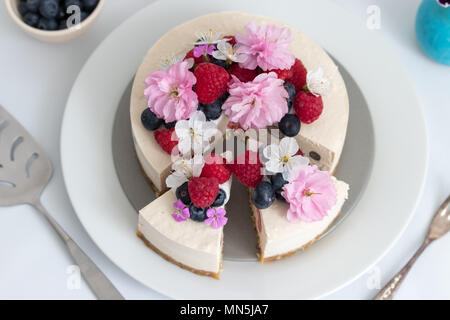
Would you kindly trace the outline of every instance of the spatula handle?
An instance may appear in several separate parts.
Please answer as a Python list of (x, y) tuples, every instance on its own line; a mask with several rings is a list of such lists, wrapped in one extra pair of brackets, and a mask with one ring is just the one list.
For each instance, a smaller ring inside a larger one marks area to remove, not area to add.
[(54, 228), (66, 244), (72, 256), (79, 267), (82, 274), (87, 283), (99, 300), (124, 300), (122, 296), (114, 286), (102, 272), (86, 254), (82, 250), (67, 234), (57, 222), (53, 218), (42, 205), (39, 200), (31, 204), (42, 213)]

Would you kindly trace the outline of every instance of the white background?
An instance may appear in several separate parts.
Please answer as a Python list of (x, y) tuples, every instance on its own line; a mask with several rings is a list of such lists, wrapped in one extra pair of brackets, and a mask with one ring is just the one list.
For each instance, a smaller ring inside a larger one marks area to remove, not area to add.
[[(151, 2), (147, 0), (116, 0), (107, 1), (96, 25), (82, 37), (65, 44), (47, 44), (31, 38), (22, 32), (7, 15), (4, 4), (0, 4), (0, 103), (25, 126), (48, 153), (55, 168), (55, 174), (43, 195), (42, 201), (48, 210), (112, 281), (126, 299), (160, 299), (165, 297), (135, 281), (109, 261), (91, 240), (76, 217), (65, 189), (61, 171), (59, 140), (62, 118), (67, 97), (77, 75), (87, 58), (105, 37), (124, 20)], [(378, 279), (382, 286), (402, 267), (420, 244), (426, 233), (428, 224), (434, 212), (450, 192), (450, 174), (448, 170), (450, 155), (450, 68), (435, 63), (422, 54), (415, 40), (414, 19), (420, 0), (332, 0), (363, 20), (368, 18), (367, 9), (369, 5), (378, 5), (381, 10), (381, 29), (370, 31), (380, 33), (399, 56), (409, 73), (425, 112), (430, 150), (428, 174), (425, 189), (414, 217), (406, 231), (394, 247), (378, 264), (373, 270), (344, 288), (330, 295), (326, 299), (369, 299), (378, 292), (373, 287)], [(70, 267), (73, 263), (64, 245), (50, 226), (35, 210), (26, 206), (0, 208), (0, 299), (91, 299), (95, 298), (83, 281), (79, 289), (69, 290), (66, 283), (70, 280)], [(397, 295), (397, 299), (450, 299), (450, 234), (430, 246), (411, 271)], [(379, 94), (383, 94), (382, 83)]]

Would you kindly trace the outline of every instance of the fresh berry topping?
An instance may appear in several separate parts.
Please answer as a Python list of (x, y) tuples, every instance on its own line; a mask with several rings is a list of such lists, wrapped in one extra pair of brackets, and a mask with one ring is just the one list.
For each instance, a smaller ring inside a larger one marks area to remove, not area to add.
[(50, 31), (57, 30), (59, 26), (55, 19), (50, 19), (42, 17), (41, 17), (37, 25), (37, 28), (41, 30), (46, 30)]
[(275, 72), (277, 74), (278, 78), (283, 80), (290, 79), (293, 75), (293, 70), (291, 69), (275, 69), (273, 70), (268, 71), (271, 72)]
[(271, 183), (270, 183), (266, 181), (261, 181), (256, 187), (253, 192), (253, 202), (257, 209), (265, 209), (271, 206), (275, 199), (275, 193), (272, 187)]
[(99, 1), (100, 0), (83, 0), (83, 3), (86, 10), (91, 11), (96, 7)]
[(26, 7), (28, 11), (28, 12), (32, 12), (34, 13), (38, 12), (41, 0), (26, 0)]
[(235, 158), (233, 163), (228, 165), (228, 166), (238, 179), (241, 183), (248, 187), (255, 187), (262, 180), (261, 169), (263, 166), (257, 153), (252, 151), (247, 151), (243, 154), (242, 154)]
[(270, 179), (274, 190), (276, 190), (281, 188), (288, 182), (283, 178), (282, 173), (275, 173), (277, 174), (270, 175)]
[(214, 102), (210, 104), (200, 104), (199, 107), (201, 111), (205, 114), (207, 120), (215, 120), (219, 118), (222, 112), (222, 106), (223, 102), (220, 97), (219, 99), (218, 99)]
[(202, 221), (206, 220), (207, 216), (206, 214), (207, 208), (201, 208), (197, 207), (192, 204), (189, 208), (190, 218), (195, 221), (200, 222), (204, 222)]
[(167, 129), (171, 129), (175, 127), (176, 123), (176, 121), (172, 121), (174, 122), (170, 122), (168, 123), (164, 122), (164, 127)]
[(39, 21), (39, 15), (35, 13), (29, 12), (25, 14), (24, 19), (23, 19), (26, 24), (32, 27), (36, 27)]
[(59, 11), (59, 4), (58, 0), (42, 0), (40, 4), (39, 11), (42, 16), (49, 19), (54, 18), (58, 15)]
[(300, 121), (298, 117), (296, 115), (292, 114), (286, 114), (280, 121), (278, 127), (279, 125), (279, 128), (283, 134), (289, 137), (293, 137), (297, 135), (299, 133), (300, 129)]
[(231, 175), (231, 171), (225, 166), (225, 159), (218, 155), (212, 154), (205, 158), (205, 164), (202, 170), (201, 177), (212, 178), (214, 177), (217, 178), (219, 184), (224, 183), (229, 180)]
[(177, 146), (178, 142), (178, 141), (175, 136), (174, 132), (174, 128), (171, 128), (173, 129), (167, 130), (163, 129), (154, 131), (154, 136), (159, 145), (163, 148), (163, 150), (170, 154), (172, 153), (172, 149)]
[(282, 202), (286, 202), (285, 198), (283, 197), (281, 193), (282, 193), (283, 190), (281, 188), (276, 190), (275, 191), (275, 195), (276, 199)]
[(299, 149), (295, 155), (297, 155), (304, 156), (304, 152), (303, 154), (302, 150)]
[(147, 130), (151, 130), (151, 131), (155, 130), (159, 128), (163, 122), (163, 120), (162, 119), (158, 119), (156, 115), (148, 108), (147, 108), (142, 112), (141, 117), (141, 121), (143, 125)]
[(236, 44), (236, 40), (234, 36), (224, 36), (224, 39), (229, 39), (228, 42), (229, 43), (233, 46)]
[(294, 99), (295, 99), (296, 91), (295, 87), (291, 82), (285, 81), (284, 86), (289, 95), (289, 97), (287, 100), (289, 111), (292, 108)]
[(204, 104), (208, 104), (212, 103), (218, 99), (227, 89), (228, 83), (230, 76), (227, 71), (223, 68), (214, 64), (210, 63), (201, 63), (194, 69), (194, 74), (197, 80), (195, 88), (198, 98), (199, 102)]
[(301, 122), (309, 124), (317, 120), (320, 116), (323, 110), (323, 102), (321, 96), (314, 96), (313, 94), (304, 92), (305, 91), (300, 91), (296, 96), (294, 103), (294, 109)]
[(212, 56), (208, 56), (209, 62), (219, 66), (226, 69), (228, 68), (226, 60), (216, 59), (216, 58)]
[(197, 57), (194, 56), (194, 49), (192, 49), (186, 54), (185, 59), (185, 60), (190, 58), (194, 59), (194, 64), (199, 64), (203, 62), (203, 56)]
[(291, 68), (292, 72), (292, 77), (288, 79), (287, 80), (292, 83), (293, 83), (297, 92), (301, 90), (304, 86), (306, 83), (307, 70), (299, 59), (296, 59), (294, 64)]
[(184, 183), (176, 189), (176, 195), (177, 199), (180, 199), (184, 204), (188, 206), (192, 203), (191, 199), (189, 195), (188, 186), (188, 182), (186, 182)]
[(217, 207), (222, 206), (225, 202), (226, 198), (226, 194), (224, 190), (223, 189), (219, 189), (219, 192), (215, 200), (212, 205), (212, 207)]
[(232, 75), (236, 76), (239, 80), (243, 82), (247, 82), (251, 81), (258, 75), (256, 70), (245, 69), (240, 67), (239, 64), (232, 64), (228, 70), (228, 72)]
[(215, 178), (198, 177), (194, 177), (189, 180), (188, 186), (188, 190), (192, 201), (195, 206), (201, 208), (205, 208), (211, 205), (215, 200), (218, 194), (219, 190), (219, 184), (217, 179)]
[(18, 6), (18, 10), (19, 12), (22, 16), (23, 17), (28, 11), (28, 10), (27, 6), (26, 1), (21, 1)]

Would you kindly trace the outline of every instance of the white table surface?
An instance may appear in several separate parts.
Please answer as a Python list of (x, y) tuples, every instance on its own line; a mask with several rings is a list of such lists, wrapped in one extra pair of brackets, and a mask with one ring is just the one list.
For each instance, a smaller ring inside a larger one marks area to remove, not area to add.
[[(124, 20), (148, 4), (149, 0), (115, 0), (107, 1), (96, 25), (83, 36), (67, 44), (48, 44), (32, 39), (21, 31), (8, 16), (2, 2), (0, 6), (0, 103), (24, 125), (48, 153), (55, 168), (55, 174), (43, 195), (42, 202), (54, 217), (113, 282), (126, 299), (164, 299), (165, 297), (135, 281), (106, 258), (85, 232), (71, 206), (63, 181), (61, 170), (59, 141), (62, 118), (66, 100), (76, 76), (88, 57), (103, 39)], [(369, 17), (366, 11), (369, 5), (378, 5), (381, 11), (381, 28), (370, 32), (379, 32), (402, 60), (416, 88), (425, 112), (430, 149), (428, 174), (424, 193), (412, 221), (401, 238), (374, 269), (347, 286), (328, 296), (327, 299), (368, 299), (377, 293), (374, 287), (378, 282), (382, 285), (389, 280), (410, 257), (422, 241), (433, 213), (450, 192), (450, 174), (447, 169), (450, 157), (450, 89), (450, 68), (437, 64), (423, 55), (415, 41), (414, 28), (414, 18), (420, 0), (333, 0), (364, 21)], [(0, 299), (91, 299), (95, 298), (84, 282), (76, 289), (68, 289), (67, 282), (71, 280), (70, 267), (73, 263), (64, 245), (42, 216), (28, 206), (0, 208)], [(397, 295), (397, 299), (450, 299), (450, 234), (429, 247), (411, 271)]]

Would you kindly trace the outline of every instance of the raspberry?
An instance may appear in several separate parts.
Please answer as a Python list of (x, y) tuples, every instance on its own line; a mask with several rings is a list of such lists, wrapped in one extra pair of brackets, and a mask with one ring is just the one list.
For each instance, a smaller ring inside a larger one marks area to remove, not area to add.
[(291, 68), (292, 74), (291, 78), (285, 79), (294, 84), (296, 90), (299, 91), (305, 86), (306, 82), (307, 70), (299, 59), (296, 59), (294, 64)]
[(240, 81), (244, 82), (248, 82), (253, 80), (257, 75), (257, 74), (256, 70), (251, 70), (242, 68), (237, 64), (233, 64), (228, 70), (231, 76), (232, 75), (236, 76)]
[(194, 205), (199, 208), (204, 208), (210, 206), (215, 200), (218, 194), (219, 190), (219, 184), (217, 179), (215, 178), (198, 177), (194, 177), (189, 180), (188, 184), (188, 188), (189, 194)]
[(225, 166), (225, 159), (218, 155), (212, 154), (205, 158), (205, 164), (200, 175), (201, 177), (212, 178), (214, 177), (217, 178), (219, 184), (224, 183), (229, 180), (231, 175), (231, 171)]
[(321, 96), (316, 97), (311, 93), (307, 93), (301, 90), (296, 96), (294, 102), (294, 108), (295, 112), (299, 118), (303, 123), (309, 124), (317, 120), (320, 116), (322, 112), (323, 108), (323, 104)]
[(228, 44), (229, 42), (233, 47), (236, 43), (236, 40), (234, 36), (226, 36), (222, 38), (226, 39), (224, 38), (229, 39), (231, 40), (228, 40)]
[(201, 63), (194, 69), (194, 74), (197, 79), (195, 90), (197, 94), (199, 102), (203, 104), (209, 104), (215, 101), (226, 91), (230, 77), (228, 73), (224, 68), (214, 64), (210, 63)]
[(290, 69), (278, 69), (268, 71), (270, 72), (275, 72), (277, 75), (279, 79), (286, 80), (292, 78), (293, 74), (293, 70), (292, 68)]
[(154, 131), (154, 136), (159, 145), (163, 148), (163, 150), (170, 154), (171, 154), (173, 148), (177, 146), (178, 142), (174, 133), (174, 128), (173, 128), (169, 130), (163, 129)]
[(295, 155), (305, 156), (304, 155), (304, 154), (300, 148), (299, 149)]
[(241, 183), (248, 187), (255, 187), (262, 179), (261, 170), (263, 166), (257, 153), (252, 151), (246, 151), (245, 153), (240, 155), (235, 159), (233, 164), (229, 164), (228, 166), (232, 171)]
[(203, 62), (203, 56), (197, 57), (195, 57), (193, 53), (194, 49), (191, 49), (186, 55), (184, 59), (185, 60), (191, 58), (195, 59), (194, 60), (194, 64), (199, 64)]

